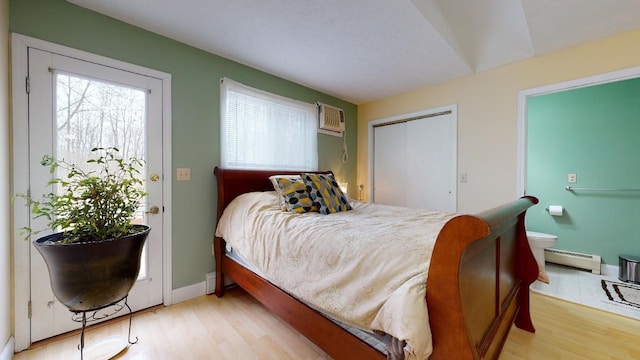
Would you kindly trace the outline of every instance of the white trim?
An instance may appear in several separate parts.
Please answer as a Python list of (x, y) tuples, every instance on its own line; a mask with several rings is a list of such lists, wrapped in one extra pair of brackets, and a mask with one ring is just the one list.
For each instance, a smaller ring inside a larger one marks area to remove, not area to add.
[(172, 298), (174, 304), (192, 299), (206, 294), (206, 280), (198, 283), (179, 288), (172, 291)]
[[(28, 177), (28, 145), (15, 139), (26, 139), (28, 135), (28, 126), (27, 121), (16, 121), (20, 119), (27, 119), (28, 106), (25, 94), (25, 80), (27, 76), (27, 38), (13, 34), (11, 38), (12, 48), (12, 145), (12, 179), (11, 194), (24, 193), (25, 189), (22, 187)], [(22, 351), (30, 346), (30, 321), (28, 315), (28, 302), (30, 298), (29, 279), (28, 271), (30, 262), (28, 243), (16, 235), (20, 231), (16, 224), (23, 224), (27, 222), (28, 210), (18, 211), (13, 207), (12, 227), (14, 288), (14, 344), (16, 351)]]
[(15, 347), (14, 338), (15, 337), (11, 336), (3, 348), (1, 353), (0, 354), (0, 360), (10, 360), (12, 359), (15, 352)]
[[(14, 33), (11, 36), (12, 64), (12, 152), (12, 184), (11, 193), (26, 193), (25, 185), (28, 178), (28, 145), (26, 140), (28, 136), (28, 107), (25, 84), (28, 69), (27, 48), (33, 48), (108, 66), (161, 80), (163, 84), (163, 180), (164, 222), (162, 231), (163, 245), (163, 305), (172, 305), (172, 244), (171, 167), (171, 74), (166, 73), (136, 65), (22, 35)], [(30, 347), (30, 324), (27, 305), (30, 298), (29, 279), (30, 260), (29, 255), (29, 243), (21, 239), (18, 224), (26, 223), (26, 219), (29, 215), (27, 208), (23, 211), (13, 210), (12, 234), (14, 263), (14, 322), (15, 350), (20, 351)]]
[(526, 189), (526, 144), (527, 112), (528, 98), (531, 97), (585, 87), (603, 84), (640, 77), (640, 66), (631, 68), (591, 76), (525, 90), (520, 91), (518, 94), (517, 155), (517, 197), (524, 196)]
[(12, 33), (12, 43), (18, 40), (27, 47), (36, 48), (41, 50), (98, 64), (119, 69), (162, 80), (171, 77), (171, 74), (129, 63), (108, 57), (87, 52), (62, 45), (31, 37), (16, 33)]
[(162, 79), (163, 87), (163, 125), (163, 190), (163, 227), (162, 231), (163, 245), (163, 257), (163, 303), (166, 307), (172, 304), (172, 281), (173, 277), (172, 266), (172, 198), (172, 134), (171, 79), (171, 75), (167, 74), (168, 76)]
[(458, 207), (457, 198), (457, 157), (457, 125), (458, 121), (457, 110), (457, 104), (453, 104), (436, 108), (427, 109), (411, 113), (398, 115), (380, 119), (373, 120), (368, 123), (368, 164), (367, 185), (368, 191), (367, 200), (370, 201), (373, 199), (373, 165), (374, 160), (373, 156), (374, 150), (374, 127), (381, 124), (389, 123), (400, 120), (415, 117), (426, 116), (443, 112), (451, 111), (454, 123), (454, 131), (456, 135), (453, 140), (452, 147), (456, 158), (455, 162), (453, 178), (454, 180), (454, 202), (457, 210)]
[[(205, 273), (206, 280), (195, 284), (189, 285), (173, 290), (171, 295), (173, 300), (174, 304), (192, 299), (204, 295), (209, 295), (215, 293), (215, 277), (216, 273), (214, 272)], [(225, 276), (225, 286), (233, 284), (233, 281)], [(207, 287), (209, 287), (210, 292), (207, 292)]]

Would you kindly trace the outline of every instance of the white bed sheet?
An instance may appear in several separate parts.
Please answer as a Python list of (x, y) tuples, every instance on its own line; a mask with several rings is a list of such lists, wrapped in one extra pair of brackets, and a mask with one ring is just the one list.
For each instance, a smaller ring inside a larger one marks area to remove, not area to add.
[(380, 331), (407, 342), (405, 353), (407, 359), (427, 359), (432, 351), (431, 334), (428, 323), (428, 313), (425, 300), (427, 275), (432, 251), (437, 235), (446, 222), (457, 214), (436, 211), (420, 210), (358, 202), (352, 202), (353, 210), (326, 215), (316, 213), (294, 214), (281, 211), (276, 192), (255, 192), (241, 195), (229, 204), (219, 221), (215, 236), (221, 237), (249, 263), (274, 284), (313, 307), (344, 323), (368, 331)]

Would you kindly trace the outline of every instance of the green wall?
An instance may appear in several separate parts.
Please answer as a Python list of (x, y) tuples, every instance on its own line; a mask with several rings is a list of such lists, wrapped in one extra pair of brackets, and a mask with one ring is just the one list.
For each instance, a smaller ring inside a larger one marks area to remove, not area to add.
[[(342, 139), (319, 134), (319, 168), (333, 170), (338, 177), (347, 179), (352, 195), (356, 190), (356, 153), (357, 109), (355, 105), (189, 46), (68, 3), (63, 0), (11, 0), (10, 5), (10, 31), (169, 73), (172, 77), (172, 164), (173, 184), (172, 191), (173, 289), (205, 281), (205, 273), (213, 270), (214, 266), (211, 250), (216, 214), (216, 189), (213, 168), (220, 162), (219, 139), (219, 78), (227, 77), (253, 87), (310, 103), (319, 101), (345, 109), (350, 160), (346, 166), (341, 163)], [(192, 182), (175, 182), (175, 168), (191, 168)]]
[[(527, 227), (531, 230), (558, 235), (556, 248), (601, 256), (605, 264), (618, 265), (618, 254), (640, 255), (640, 192), (626, 191), (566, 191), (565, 186), (600, 188), (640, 189), (640, 78), (533, 97), (528, 100), (526, 193), (540, 198), (540, 205), (528, 211)], [(566, 211), (563, 217), (552, 217), (544, 209), (550, 205), (563, 205)], [(569, 184), (566, 177), (571, 173), (577, 174), (577, 183)]]

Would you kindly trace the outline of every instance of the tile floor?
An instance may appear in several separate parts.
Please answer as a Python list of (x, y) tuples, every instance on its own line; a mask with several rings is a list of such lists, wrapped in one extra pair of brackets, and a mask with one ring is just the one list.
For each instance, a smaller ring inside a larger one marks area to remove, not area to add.
[(536, 292), (592, 307), (635, 318), (640, 320), (640, 308), (636, 308), (609, 301), (602, 288), (601, 283), (602, 279), (620, 282), (617, 276), (597, 275), (590, 272), (555, 264), (547, 263), (546, 269), (550, 282), (546, 284), (536, 280), (531, 286), (531, 290)]

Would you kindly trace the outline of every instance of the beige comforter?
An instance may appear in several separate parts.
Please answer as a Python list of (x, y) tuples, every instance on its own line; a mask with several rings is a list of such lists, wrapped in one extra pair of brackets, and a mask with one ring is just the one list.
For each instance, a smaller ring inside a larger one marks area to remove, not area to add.
[(276, 192), (242, 194), (227, 207), (218, 224), (216, 235), (225, 239), (229, 245), (273, 283), (310, 305), (345, 323), (369, 331), (381, 331), (407, 342), (405, 353), (407, 359), (427, 359), (432, 350), (431, 334), (428, 322), (428, 313), (425, 301), (426, 281), (432, 251), (437, 235), (446, 221), (456, 214), (354, 202), (352, 211), (323, 215), (316, 213), (294, 214), (280, 210)]

